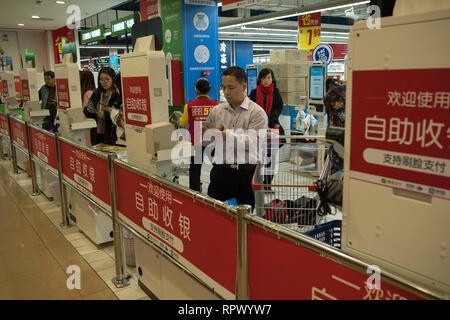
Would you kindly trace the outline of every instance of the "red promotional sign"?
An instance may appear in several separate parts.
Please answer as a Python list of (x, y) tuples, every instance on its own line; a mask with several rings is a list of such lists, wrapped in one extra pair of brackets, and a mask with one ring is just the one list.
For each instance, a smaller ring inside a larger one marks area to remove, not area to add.
[(5, 136), (9, 137), (9, 128), (7, 115), (0, 113), (0, 134)]
[(59, 64), (62, 63), (62, 46), (64, 43), (68, 43), (75, 42), (75, 35), (74, 30), (69, 29), (66, 26), (59, 29), (55, 30), (52, 31), (52, 37), (54, 52), (54, 60), (55, 64)]
[(9, 96), (8, 85), (7, 80), (1, 80), (2, 84), (2, 94), (4, 97), (8, 97)]
[(124, 77), (122, 81), (123, 85), (123, 97), (125, 113), (125, 121), (127, 125), (142, 127), (152, 123), (151, 120), (150, 93), (149, 95), (149, 77)]
[(49, 135), (43, 133), (31, 127), (29, 129), (30, 134), (31, 146), (31, 150), (32, 154), (42, 162), (48, 165), (48, 167), (52, 172), (57, 173), (58, 171), (57, 157), (56, 144), (55, 138)]
[(68, 79), (56, 79), (56, 88), (57, 94), (58, 108), (61, 109), (67, 109), (71, 107), (70, 103), (69, 86)]
[(13, 142), (20, 146), (23, 150), (28, 151), (28, 146), (26, 130), (25, 124), (13, 118), (11, 118), (11, 133)]
[(317, 13), (314, 13), (302, 15), (299, 16), (298, 23), (300, 28), (305, 27), (314, 27), (321, 26), (321, 13), (319, 12), (315, 12)]
[(144, 21), (149, 19), (154, 16), (159, 14), (158, 5), (158, 0), (142, 0), (140, 1), (141, 13), (141, 21)]
[(236, 220), (231, 218), (226, 213), (221, 212), (177, 191), (148, 178), (143, 177), (119, 166), (115, 166), (117, 198), (117, 205), (119, 217), (148, 239), (164, 249), (170, 255), (202, 279), (217, 292), (227, 299), (233, 299), (235, 292), (237, 255), (236, 248)]
[(248, 245), (248, 266), (250, 299), (255, 300), (392, 300), (417, 300), (422, 298), (394, 286), (381, 281), (379, 289), (370, 289), (367, 285), (367, 280), (372, 274), (366, 274), (358, 272), (330, 259), (308, 250), (282, 238), (278, 239), (266, 231), (254, 226), (249, 226)]
[(30, 101), (30, 96), (29, 83), (27, 79), (23, 79), (22, 81), (21, 79), (21, 85), (23, 101), (26, 102)]
[(109, 183), (108, 164), (107, 160), (96, 156), (66, 142), (59, 140), (60, 146), (62, 169), (63, 176), (68, 182), (74, 186), (79, 187), (89, 193), (94, 200), (106, 209), (110, 208), (110, 196)]
[(353, 72), (353, 88), (351, 118), (351, 138), (350, 177), (352, 178), (392, 187), (424, 193), (439, 197), (450, 199), (450, 90), (447, 81), (442, 80), (450, 76), (450, 69), (418, 69), (414, 70), (391, 70), (359, 71)]
[[(14, 82), (16, 94), (16, 97), (21, 97), (22, 95), (22, 89), (21, 85), (20, 76), (14, 76)], [(22, 99), (20, 99), (22, 98), (18, 99), (18, 103), (21, 103)]]

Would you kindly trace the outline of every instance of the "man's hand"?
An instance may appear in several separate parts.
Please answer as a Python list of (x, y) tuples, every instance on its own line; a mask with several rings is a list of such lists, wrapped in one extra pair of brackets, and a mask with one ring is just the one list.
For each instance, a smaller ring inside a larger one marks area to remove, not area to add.
[(224, 139), (226, 139), (226, 132), (227, 128), (223, 123), (220, 130)]
[(103, 119), (104, 117), (104, 112), (102, 111), (98, 112), (97, 113), (97, 117)]

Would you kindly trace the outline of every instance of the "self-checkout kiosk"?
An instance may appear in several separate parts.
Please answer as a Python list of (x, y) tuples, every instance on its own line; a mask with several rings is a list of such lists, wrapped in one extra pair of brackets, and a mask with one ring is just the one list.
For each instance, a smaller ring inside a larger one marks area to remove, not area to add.
[[(55, 65), (55, 78), (57, 93), (59, 121), (60, 125), (58, 130), (61, 136), (78, 144), (85, 147), (89, 144), (87, 140), (89, 130), (97, 126), (94, 119), (86, 119), (83, 112), (82, 106), (79, 69), (78, 64), (72, 62), (72, 54), (64, 54), (62, 64)], [(97, 246), (112, 241), (112, 224), (111, 219), (98, 208), (86, 200), (75, 191), (68, 191), (69, 195), (69, 211), (71, 220), (75, 222), (80, 230)]]
[[(50, 114), (48, 109), (41, 109), (41, 104), (39, 100), (39, 96), (38, 91), (41, 86), (43, 75), (36, 72), (36, 70), (30, 66), (21, 70), (20, 75), (24, 113), (26, 121), (40, 128), (42, 127), (43, 119)], [(52, 199), (53, 197), (50, 186), (57, 184), (58, 179), (46, 169), (38, 165), (39, 169), (38, 183), (39, 189), (48, 199)]]
[(125, 133), (127, 141), (127, 159), (129, 163), (145, 169), (156, 175), (170, 179), (172, 170), (171, 151), (174, 144), (171, 140), (173, 125), (168, 122), (168, 102), (166, 68), (166, 61), (163, 51), (155, 51), (154, 36), (148, 36), (137, 39), (133, 53), (121, 55), (121, 75), (123, 98), (123, 103), (125, 115)]
[[(381, 271), (400, 275), (425, 290), (438, 290), (450, 298), (450, 199), (449, 106), (450, 46), (447, 33), (450, 28), (450, 7), (447, 1), (438, 2), (447, 7), (437, 8), (434, 2), (412, 1), (396, 1), (393, 16), (381, 18), (381, 28), (371, 28), (365, 20), (355, 24), (350, 31), (347, 72), (344, 187), (342, 233), (342, 251), (379, 267)], [(426, 39), (425, 50), (417, 50), (416, 43), (410, 39), (413, 33), (415, 38)], [(406, 10), (429, 9), (421, 12), (401, 12), (399, 4)]]
[(2, 90), (3, 90), (2, 94), (6, 113), (13, 115), (17, 115), (19, 108), (19, 104), (16, 98), (16, 93), (14, 79), (14, 75), (13, 71), (4, 71), (0, 72), (0, 76), (2, 80)]
[[(123, 97), (123, 102), (125, 114), (127, 149), (127, 162), (154, 174), (170, 180), (172, 164), (172, 149), (175, 143), (171, 141), (173, 125), (168, 122), (168, 107), (165, 57), (163, 51), (154, 51), (153, 36), (148, 36), (137, 39), (133, 53), (121, 55), (121, 66)], [(136, 237), (134, 237), (136, 266), (139, 271), (137, 275), (139, 284), (146, 292), (150, 291), (160, 299), (210, 299), (213, 295), (205, 288), (194, 280), (185, 272), (176, 266), (157, 250)], [(189, 143), (188, 154), (189, 159), (192, 149)], [(166, 280), (168, 279), (177, 279), (176, 283)]]
[(55, 65), (55, 82), (57, 94), (58, 106), (58, 113), (60, 126), (59, 131), (63, 137), (71, 140), (83, 146), (87, 146), (86, 132), (97, 126), (95, 120), (85, 118), (82, 107), (81, 93), (79, 71), (78, 63), (72, 63), (71, 60), (72, 54), (66, 54), (63, 58), (64, 63)]
[(25, 120), (34, 125), (41, 127), (42, 122), (45, 117), (49, 116), (49, 109), (42, 109), (39, 100), (39, 96), (38, 91), (40, 87), (39, 75), (34, 68), (25, 68), (20, 71), (20, 76), (22, 91), (23, 106), (24, 110)]

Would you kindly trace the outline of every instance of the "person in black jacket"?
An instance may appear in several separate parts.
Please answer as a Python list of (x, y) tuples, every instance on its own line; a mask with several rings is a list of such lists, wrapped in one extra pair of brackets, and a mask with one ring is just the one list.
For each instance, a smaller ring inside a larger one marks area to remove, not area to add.
[[(280, 124), (278, 119), (282, 111), (283, 105), (283, 101), (278, 88), (276, 86), (276, 80), (273, 71), (269, 68), (264, 68), (259, 73), (257, 80), (257, 88), (252, 90), (249, 98), (263, 108), (268, 116), (268, 129), (279, 129), (279, 134), (284, 136), (284, 130)], [(273, 175), (265, 175), (264, 180), (264, 184), (270, 184), (273, 178)], [(268, 156), (270, 157), (271, 153), (271, 149), (269, 145), (268, 150)], [(280, 139), (279, 143), (283, 143), (284, 140)], [(269, 190), (271, 188), (264, 188)]]
[(120, 109), (122, 103), (122, 99), (118, 88), (113, 82), (115, 75), (113, 68), (105, 67), (100, 70), (98, 77), (98, 81), (99, 85), (92, 95), (87, 106), (83, 111), (86, 117), (95, 119), (97, 123), (97, 127), (96, 130), (91, 130), (91, 141), (92, 145), (103, 143), (111, 145), (115, 145), (117, 140), (116, 127), (111, 118), (111, 112), (113, 109)]

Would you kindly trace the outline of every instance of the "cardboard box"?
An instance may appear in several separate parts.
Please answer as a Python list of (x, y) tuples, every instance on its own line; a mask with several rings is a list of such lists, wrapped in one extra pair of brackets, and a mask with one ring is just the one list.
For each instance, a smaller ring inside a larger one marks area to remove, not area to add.
[(300, 97), (305, 96), (307, 96), (307, 92), (305, 91), (301, 92), (298, 92), (282, 93), (281, 94), (282, 99), (284, 104), (293, 105), (299, 105), (301, 100)]
[(295, 92), (302, 92), (306, 91), (306, 79), (308, 78), (303, 77), (301, 78), (276, 78), (277, 86), (279, 89), (280, 93)]
[(308, 67), (306, 63), (298, 63), (300, 64), (292, 63), (274, 64), (264, 64), (260, 65), (260, 69), (269, 68), (273, 70), (276, 79), (281, 78), (303, 78), (308, 76)]
[(285, 50), (271, 50), (270, 53), (270, 61), (272, 64), (283, 63), (306, 63), (307, 59), (307, 51), (305, 50), (287, 49), (283, 49)]

